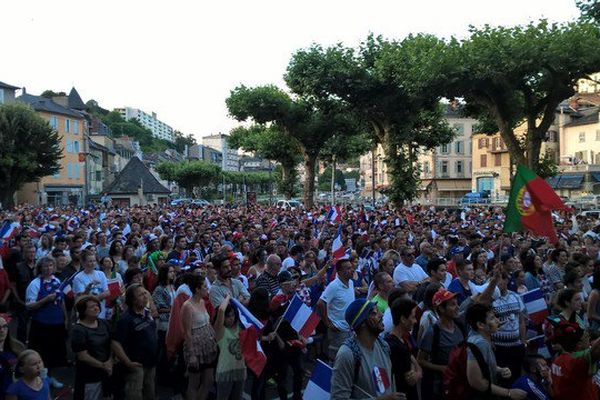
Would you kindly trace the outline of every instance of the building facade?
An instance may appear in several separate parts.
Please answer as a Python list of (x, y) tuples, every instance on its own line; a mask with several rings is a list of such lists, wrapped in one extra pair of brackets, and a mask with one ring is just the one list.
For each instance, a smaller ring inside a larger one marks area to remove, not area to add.
[(10, 103), (15, 101), (15, 91), (20, 88), (10, 85), (0, 81), (0, 104), (5, 104)]
[(84, 112), (69, 107), (68, 96), (59, 96), (52, 99), (27, 94), (23, 88), (23, 94), (16, 100), (29, 105), (61, 135), (61, 147), (63, 156), (60, 160), (60, 169), (55, 175), (43, 177), (40, 181), (25, 184), (21, 190), (16, 193), (16, 203), (28, 203), (38, 205), (42, 204), (52, 206), (71, 204), (79, 206), (83, 205), (86, 185), (85, 158), (87, 123)]
[(116, 108), (115, 111), (119, 112), (122, 117), (126, 120), (136, 119), (140, 124), (151, 131), (154, 137), (172, 142), (174, 142), (174, 131), (172, 127), (165, 123), (157, 119), (157, 115), (155, 112), (147, 113), (142, 110), (130, 107), (124, 107), (122, 108)]
[(461, 115), (460, 108), (447, 104), (445, 112), (445, 118), (450, 126), (456, 133), (452, 142), (439, 146), (432, 150), (421, 153), (418, 160), (420, 169), (421, 184), (419, 194), (419, 201), (424, 204), (437, 204), (441, 205), (452, 204), (471, 190), (472, 158), (473, 149), (471, 137), (477, 121), (472, 118), (466, 118)]
[(379, 143), (377, 147), (370, 152), (361, 156), (359, 160), (360, 165), (359, 169), (361, 182), (361, 195), (367, 197), (371, 197), (373, 192), (373, 186), (375, 189), (375, 194), (376, 198), (379, 198), (381, 190), (388, 188), (390, 183), (387, 166), (385, 162), (385, 155), (383, 147)]
[(223, 162), (223, 158), (222, 153), (218, 150), (211, 147), (200, 144), (189, 147), (188, 152), (188, 158), (191, 160), (202, 160), (222, 167)]
[(227, 142), (229, 136), (225, 134), (220, 133), (215, 135), (206, 136), (202, 138), (202, 144), (217, 150), (221, 152), (222, 156), (222, 160), (221, 167), (223, 171), (239, 171), (240, 165), (240, 157), (236, 149), (231, 148)]

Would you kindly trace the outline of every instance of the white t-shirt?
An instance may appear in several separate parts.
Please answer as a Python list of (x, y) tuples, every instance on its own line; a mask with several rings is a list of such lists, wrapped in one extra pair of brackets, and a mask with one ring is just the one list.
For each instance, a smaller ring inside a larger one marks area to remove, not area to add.
[[(106, 276), (103, 272), (95, 270), (88, 274), (82, 270), (75, 277), (73, 281), (73, 292), (77, 295), (86, 291), (86, 287), (91, 283), (93, 284), (89, 293), (93, 295), (98, 295), (104, 292), (108, 291), (108, 284)], [(98, 316), (100, 318), (106, 318), (106, 313), (105, 300), (101, 300), (101, 310)]]
[(399, 284), (406, 281), (410, 281), (419, 282), (429, 277), (427, 273), (422, 269), (422, 267), (415, 263), (410, 267), (407, 266), (401, 263), (396, 266), (393, 275), (393, 279), (396, 284)]
[(345, 313), (347, 306), (355, 300), (354, 285), (352, 280), (349, 280), (347, 287), (337, 276), (336, 279), (329, 283), (321, 295), (320, 299), (327, 304), (327, 311), (328, 317), (334, 326), (342, 331), (349, 331), (350, 327), (345, 319)]

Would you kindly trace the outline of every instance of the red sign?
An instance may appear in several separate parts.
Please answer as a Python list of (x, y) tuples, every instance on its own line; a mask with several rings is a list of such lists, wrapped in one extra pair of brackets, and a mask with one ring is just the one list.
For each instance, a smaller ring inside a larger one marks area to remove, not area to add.
[(78, 154), (79, 162), (84, 162), (86, 158), (86, 154), (83, 152), (81, 152)]

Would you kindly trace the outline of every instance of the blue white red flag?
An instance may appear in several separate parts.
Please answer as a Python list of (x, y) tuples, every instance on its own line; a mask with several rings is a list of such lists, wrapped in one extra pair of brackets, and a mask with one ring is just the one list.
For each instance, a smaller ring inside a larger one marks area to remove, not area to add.
[(329, 400), (331, 395), (332, 368), (322, 361), (317, 359), (317, 362), (306, 387), (303, 396), (303, 400)]
[(374, 367), (373, 372), (373, 377), (376, 389), (378, 394), (384, 394), (386, 390), (390, 387), (390, 380), (388, 376), (387, 372), (384, 368), (378, 367)]
[(283, 319), (289, 322), (292, 328), (301, 336), (305, 338), (309, 338), (315, 330), (320, 320), (318, 315), (301, 300), (299, 296), (294, 295), (287, 308), (283, 316)]
[(341, 221), (341, 212), (338, 206), (332, 206), (329, 211), (327, 218), (329, 222), (334, 223), (340, 223)]
[(342, 239), (342, 225), (340, 225), (332, 243), (332, 263), (335, 265), (338, 260), (344, 257), (346, 253)]
[(247, 329), (253, 325), (258, 331), (262, 330), (264, 326), (245, 306), (236, 299), (231, 298), (231, 303), (238, 311), (240, 322), (243, 329)]
[(539, 325), (543, 323), (545, 319), (549, 314), (549, 311), (545, 300), (542, 291), (538, 288), (527, 292), (522, 295), (523, 302), (527, 311), (530, 321), (535, 325)]

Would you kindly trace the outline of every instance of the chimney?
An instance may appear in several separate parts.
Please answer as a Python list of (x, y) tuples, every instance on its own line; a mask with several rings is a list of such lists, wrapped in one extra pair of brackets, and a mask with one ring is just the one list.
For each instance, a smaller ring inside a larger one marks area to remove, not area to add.
[(22, 92), (21, 95), (23, 95), (27, 94), (26, 89), (27, 88), (23, 87), (21, 88)]
[(66, 108), (69, 108), (68, 99), (69, 98), (65, 95), (61, 95), (59, 96), (54, 96), (52, 97), (52, 101)]

